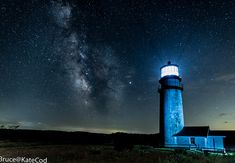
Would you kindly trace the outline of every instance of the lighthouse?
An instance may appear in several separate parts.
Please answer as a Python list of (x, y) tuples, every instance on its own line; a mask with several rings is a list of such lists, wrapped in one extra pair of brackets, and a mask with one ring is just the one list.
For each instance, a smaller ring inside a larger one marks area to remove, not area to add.
[(160, 95), (160, 132), (162, 140), (162, 145), (166, 147), (175, 147), (177, 144), (177, 140), (175, 136), (174, 138), (174, 135), (181, 131), (184, 127), (183, 105), (182, 97), (183, 87), (181, 82), (182, 80), (179, 74), (179, 72), (178, 65), (174, 64), (173, 64), (169, 61), (167, 65), (165, 65), (160, 68), (161, 74), (159, 82), (160, 84), (158, 91)]

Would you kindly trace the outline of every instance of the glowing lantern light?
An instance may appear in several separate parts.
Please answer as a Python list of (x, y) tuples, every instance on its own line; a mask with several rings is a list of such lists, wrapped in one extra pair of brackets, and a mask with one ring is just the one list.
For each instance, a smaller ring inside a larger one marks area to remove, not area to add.
[(163, 66), (161, 69), (161, 79), (163, 77), (172, 75), (179, 76), (178, 66), (177, 65), (173, 65), (169, 62), (168, 61), (168, 65)]

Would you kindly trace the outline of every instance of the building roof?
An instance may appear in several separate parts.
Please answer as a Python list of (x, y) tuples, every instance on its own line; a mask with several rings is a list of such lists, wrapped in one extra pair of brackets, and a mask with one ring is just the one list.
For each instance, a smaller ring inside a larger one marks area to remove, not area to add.
[(181, 131), (174, 135), (175, 136), (196, 136), (207, 137), (209, 132), (210, 131), (209, 126), (186, 126), (188, 127), (184, 127)]
[(210, 129), (209, 134), (209, 136), (223, 136), (221, 135), (228, 137), (235, 137), (235, 130), (213, 130), (211, 131)]

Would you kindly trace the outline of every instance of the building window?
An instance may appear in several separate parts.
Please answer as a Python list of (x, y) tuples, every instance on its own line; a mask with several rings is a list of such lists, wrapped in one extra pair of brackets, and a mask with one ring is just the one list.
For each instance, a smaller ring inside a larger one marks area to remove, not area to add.
[(195, 144), (195, 138), (193, 137), (190, 138), (190, 143), (193, 144)]

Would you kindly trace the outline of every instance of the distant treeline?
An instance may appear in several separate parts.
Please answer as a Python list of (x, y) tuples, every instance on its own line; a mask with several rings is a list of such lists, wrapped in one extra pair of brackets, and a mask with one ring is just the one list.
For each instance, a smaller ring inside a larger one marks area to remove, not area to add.
[[(28, 142), (44, 144), (73, 144), (96, 145), (94, 144), (101, 145), (112, 145), (118, 150), (127, 149), (131, 149), (135, 145), (147, 145), (155, 147), (161, 146), (160, 138), (160, 134), (138, 134), (120, 133), (106, 134), (100, 133), (78, 132), (53, 131), (51, 130), (34, 130), (12, 129), (0, 129), (0, 140), (5, 140), (23, 142)], [(226, 135), (224, 142), (226, 148), (235, 148), (235, 131), (221, 131), (220, 135)]]
[(124, 148), (132, 148), (134, 144), (135, 145), (143, 145), (158, 146), (159, 144), (159, 134), (134, 134), (122, 133), (104, 134), (100, 133), (78, 132), (66, 132), (62, 131), (40, 130), (25, 130), (19, 129), (15, 130), (11, 129), (0, 129), (0, 140), (20, 141), (23, 142), (38, 142), (44, 144), (65, 144), (63, 143), (70, 144), (88, 144), (95, 145), (93, 144), (106, 145), (114, 145), (117, 150), (120, 150)]

